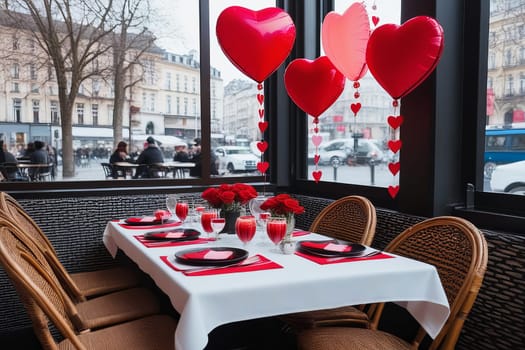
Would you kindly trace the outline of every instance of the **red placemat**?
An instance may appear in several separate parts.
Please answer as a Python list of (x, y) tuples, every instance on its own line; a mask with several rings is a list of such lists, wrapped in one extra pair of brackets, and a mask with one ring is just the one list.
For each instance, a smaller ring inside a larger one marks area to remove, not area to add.
[(146, 240), (143, 235), (135, 235), (134, 237), (145, 246), (149, 248), (165, 247), (178, 246), (207, 243), (215, 239), (201, 238), (192, 240), (180, 241), (164, 241), (158, 240), (154, 241), (150, 240)]
[(167, 256), (160, 256), (161, 260), (174, 270), (184, 273), (187, 276), (201, 276), (223, 274), (242, 272), (246, 272), (264, 270), (276, 269), (283, 268), (282, 266), (276, 263), (261, 255), (257, 255), (262, 260), (255, 264), (242, 266), (220, 267), (215, 268), (211, 268), (207, 270), (198, 272), (186, 272), (182, 269), (179, 268), (170, 262)]
[(321, 265), (330, 264), (350, 262), (354, 262), (368, 260), (377, 260), (394, 258), (394, 256), (389, 255), (385, 253), (380, 253), (377, 255), (371, 256), (365, 257), (367, 256), (359, 257), (325, 257), (315, 256), (296, 251), (294, 254), (314, 262)]

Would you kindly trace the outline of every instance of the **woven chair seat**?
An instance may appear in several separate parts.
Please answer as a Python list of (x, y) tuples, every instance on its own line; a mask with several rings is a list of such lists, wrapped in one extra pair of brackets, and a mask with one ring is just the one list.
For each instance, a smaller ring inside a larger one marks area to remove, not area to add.
[(303, 329), (324, 326), (354, 326), (368, 328), (369, 319), (367, 314), (356, 307), (350, 306), (345, 306), (343, 307), (303, 312), (301, 312), (280, 316), (280, 319), (295, 329)]
[(92, 271), (72, 273), (69, 274), (72, 280), (82, 294), (87, 298), (89, 298), (121, 290), (139, 285), (141, 276), (137, 270), (127, 267), (116, 267), (105, 269)]

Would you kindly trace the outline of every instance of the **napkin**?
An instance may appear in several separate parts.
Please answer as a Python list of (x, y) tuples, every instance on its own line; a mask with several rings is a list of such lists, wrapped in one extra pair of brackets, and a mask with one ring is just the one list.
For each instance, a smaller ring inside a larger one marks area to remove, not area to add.
[(339, 244), (331, 242), (327, 243), (328, 242), (318, 242), (304, 241), (300, 244), (304, 247), (318, 249), (327, 250), (325, 251), (342, 252), (350, 252), (352, 249), (352, 247), (345, 244)]
[(157, 217), (150, 216), (146, 216), (144, 217), (131, 217), (125, 220), (128, 222), (133, 223), (151, 223), (159, 219), (155, 218)]
[(142, 226), (138, 225), (126, 225), (126, 223), (119, 223), (120, 226), (127, 229), (138, 230), (143, 230), (145, 229), (150, 230), (153, 228), (164, 228), (180, 226), (182, 222), (178, 221), (175, 221), (177, 222), (172, 222), (163, 224), (153, 225), (146, 225)]
[(160, 221), (163, 220), (167, 220), (171, 217), (171, 213), (169, 211), (165, 210), (159, 210), (161, 209), (154, 211), (154, 215), (156, 219), (156, 220)]
[(310, 232), (309, 231), (299, 230), (294, 230), (292, 234), (293, 237), (296, 237), (310, 234)]
[(185, 232), (183, 231), (169, 231), (165, 232), (159, 232), (151, 234), (151, 236), (153, 236), (156, 238), (175, 239), (185, 237)]
[(233, 255), (233, 251), (225, 250), (223, 251), (219, 251), (211, 249), (204, 249), (199, 251), (187, 253), (182, 256), (182, 258), (195, 260), (195, 259), (199, 260), (203, 259), (210, 260), (221, 260), (228, 259)]
[(395, 257), (385, 253), (379, 253), (381, 254), (366, 257), (366, 256), (361, 257), (357, 256), (353, 257), (323, 257), (315, 256), (296, 251), (295, 254), (306, 259), (322, 265), (340, 263), (350, 262), (354, 262), (368, 260), (377, 260), (393, 258)]
[(200, 244), (207, 243), (214, 240), (212, 239), (204, 238), (200, 238), (191, 240), (183, 241), (154, 241), (145, 239), (143, 235), (136, 235), (135, 238), (145, 246), (149, 248), (157, 248), (166, 247), (179, 246), (195, 244)]
[(211, 268), (204, 271), (196, 272), (184, 272), (184, 269), (179, 268), (171, 262), (168, 256), (160, 256), (161, 260), (174, 270), (184, 273), (187, 276), (202, 276), (224, 274), (243, 272), (247, 272), (264, 270), (279, 269), (284, 267), (277, 263), (259, 254), (260, 262), (251, 265)]

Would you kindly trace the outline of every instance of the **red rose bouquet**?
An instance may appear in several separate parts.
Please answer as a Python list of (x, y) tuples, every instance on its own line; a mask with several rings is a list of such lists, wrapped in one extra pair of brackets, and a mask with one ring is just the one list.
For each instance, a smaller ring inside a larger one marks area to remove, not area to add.
[(287, 194), (280, 194), (270, 198), (261, 204), (260, 209), (266, 211), (270, 211), (273, 216), (281, 216), (290, 217), (296, 214), (300, 214), (304, 213), (304, 207), (300, 205), (298, 201), (292, 198)]
[(218, 187), (207, 188), (202, 194), (201, 197), (209, 203), (211, 207), (229, 211), (238, 211), (242, 206), (247, 204), (252, 199), (258, 195), (254, 187), (250, 185), (239, 183), (231, 185), (229, 184), (223, 184)]

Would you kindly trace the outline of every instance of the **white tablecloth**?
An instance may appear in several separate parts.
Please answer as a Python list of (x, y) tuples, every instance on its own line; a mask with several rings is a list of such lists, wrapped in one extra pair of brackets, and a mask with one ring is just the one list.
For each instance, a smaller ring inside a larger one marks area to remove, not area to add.
[[(436, 336), (448, 317), (449, 305), (436, 270), (432, 265), (401, 257), (386, 259), (349, 262), (325, 265), (320, 265), (296, 255), (284, 255), (259, 231), (254, 240), (244, 247), (235, 235), (222, 235), (219, 241), (204, 244), (211, 246), (223, 246), (243, 248), (254, 254), (261, 254), (285, 267), (280, 269), (204, 276), (187, 276), (170, 268), (159, 257), (164, 255), (172, 257), (176, 251), (203, 246), (194, 244), (174, 247), (147, 248), (132, 236), (153, 230), (125, 229), (116, 222), (108, 222), (103, 237), (105, 246), (114, 257), (119, 248), (146, 273), (150, 275), (156, 283), (169, 297), (174, 307), (181, 314), (175, 336), (176, 348), (180, 350), (199, 350), (204, 348), (208, 341), (208, 333), (218, 326), (232, 322), (303, 311), (377, 302), (393, 301), (406, 308), (432, 337)], [(327, 238), (314, 234), (296, 237), (295, 240)]]

